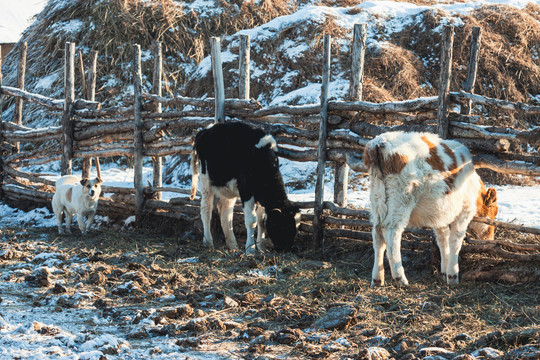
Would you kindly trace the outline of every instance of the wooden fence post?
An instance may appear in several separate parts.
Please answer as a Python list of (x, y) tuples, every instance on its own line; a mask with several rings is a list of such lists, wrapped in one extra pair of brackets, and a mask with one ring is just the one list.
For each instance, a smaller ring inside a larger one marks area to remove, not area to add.
[(86, 98), (87, 92), (86, 82), (85, 77), (84, 62), (83, 55), (81, 50), (78, 51), (79, 63), (79, 70), (81, 75), (81, 79), (82, 89), (83, 98)]
[(133, 70), (134, 92), (134, 185), (136, 201), (136, 216), (137, 220), (140, 218), (143, 212), (144, 201), (143, 190), (143, 135), (142, 106), (142, 79), (141, 56), (141, 50), (140, 45), (133, 45)]
[(320, 116), (319, 139), (317, 154), (318, 159), (317, 166), (317, 175), (315, 193), (315, 201), (314, 212), (313, 229), (314, 243), (319, 244), (324, 254), (324, 231), (323, 208), (324, 193), (325, 171), (327, 135), (328, 107), (329, 88), (330, 76), (330, 72), (331, 50), (330, 52), (331, 39), (330, 35), (325, 35), (323, 49), (323, 68), (321, 94), (321, 111)]
[(439, 102), (437, 114), (438, 130), (439, 136), (444, 139), (448, 138), (449, 134), (449, 121), (447, 115), (447, 109), (448, 105), (451, 76), (451, 72), (453, 48), (454, 32), (453, 26), (444, 26), (441, 44), (441, 64), (438, 97)]
[[(479, 52), (481, 41), (481, 27), (473, 27), (471, 38), (471, 45), (469, 61), (467, 77), (463, 84), (463, 90), (470, 93), (474, 93), (474, 87), (476, 79), (478, 67)], [(467, 115), (471, 114), (472, 100), (466, 100), (464, 105), (461, 110), (461, 114)]]
[[(367, 26), (364, 22), (363, 24), (355, 24), (353, 32), (353, 44), (351, 52), (351, 73), (348, 97), (350, 101), (358, 101), (362, 100), (365, 51), (367, 35)], [(347, 196), (349, 169), (348, 163), (344, 162), (342, 163), (336, 163), (335, 170), (334, 197), (334, 202), (343, 207), (347, 206)]]
[[(84, 92), (84, 97), (88, 100), (95, 101), (96, 84), (97, 72), (97, 63), (98, 51), (94, 50), (90, 52), (90, 66), (88, 74), (88, 79), (87, 83), (86, 92)], [(83, 159), (82, 170), (82, 178), (89, 178), (90, 176), (92, 164), (92, 157), (86, 157)], [(99, 158), (95, 157), (96, 172), (99, 166)], [(85, 79), (84, 68), (83, 66), (82, 70), (82, 78)], [(100, 177), (100, 172), (98, 172), (96, 176)], [(79, 55), (81, 59), (82, 59), (82, 55)]]
[[(17, 87), (23, 91), (25, 87), (25, 78), (27, 55), (27, 42), (22, 42), (19, 48), (19, 54), (17, 78)], [(22, 126), (23, 108), (23, 100), (20, 96), (16, 98), (14, 113), (14, 123)], [(15, 151), (18, 152), (19, 150), (19, 144), (18, 142), (14, 144)]]
[(239, 99), (243, 99), (248, 100), (250, 97), (250, 35), (240, 35), (239, 60)]
[(64, 88), (65, 95), (64, 98), (64, 113), (62, 119), (62, 132), (63, 148), (61, 160), (61, 175), (67, 175), (72, 174), (73, 141), (73, 132), (74, 128), (73, 119), (73, 104), (75, 96), (74, 88), (75, 74), (75, 43), (71, 43), (67, 42), (65, 45), (65, 61)]
[(3, 92), (1, 91), (3, 79), (2, 66), (2, 58), (1, 54), (2, 52), (2, 48), (0, 44), (0, 200), (4, 200), (4, 193), (3, 189), (4, 177), (3, 161), (5, 149), (4, 148), (5, 143), (4, 140), (5, 139), (4, 132), (3, 120), (2, 115), (2, 111), (1, 111), (3, 104)]
[(211, 37), (211, 57), (213, 73), (215, 94), (215, 122), (225, 122), (225, 96), (223, 74), (222, 70), (221, 51), (220, 41), (219, 37)]
[[(153, 93), (159, 96), (162, 96), (162, 84), (163, 70), (162, 47), (162, 42), (156, 42), (154, 48), (154, 60), (153, 83)], [(153, 187), (162, 187), (162, 157), (156, 156), (152, 157), (153, 165)], [(155, 102), (155, 113), (162, 113), (162, 104), (159, 102)], [(156, 199), (162, 199), (162, 192), (158, 192), (154, 194)]]

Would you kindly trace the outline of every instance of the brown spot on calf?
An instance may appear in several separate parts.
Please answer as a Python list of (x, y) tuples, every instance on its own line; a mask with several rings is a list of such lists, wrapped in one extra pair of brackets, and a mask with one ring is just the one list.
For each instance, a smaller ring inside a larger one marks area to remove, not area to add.
[(384, 145), (377, 145), (371, 148), (366, 147), (364, 151), (364, 163), (367, 168), (371, 168), (375, 166), (380, 169), (383, 175), (395, 174), (399, 174), (402, 170), (408, 163), (408, 157), (405, 155), (397, 153), (388, 154), (384, 155)]
[(435, 170), (441, 171), (445, 171), (446, 170), (442, 159), (438, 154), (436, 145), (429, 141), (426, 136), (422, 136), (421, 140), (428, 145), (430, 155), (427, 159), (426, 157), (426, 162)]

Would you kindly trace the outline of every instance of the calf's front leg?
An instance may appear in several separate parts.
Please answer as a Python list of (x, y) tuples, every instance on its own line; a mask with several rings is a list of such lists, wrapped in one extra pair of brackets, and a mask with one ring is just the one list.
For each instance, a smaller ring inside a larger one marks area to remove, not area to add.
[(245, 224), (247, 233), (246, 246), (246, 254), (251, 255), (256, 253), (256, 248), (254, 236), (255, 230), (256, 225), (257, 227), (257, 216), (255, 210), (255, 201), (253, 197), (243, 203), (244, 215)]

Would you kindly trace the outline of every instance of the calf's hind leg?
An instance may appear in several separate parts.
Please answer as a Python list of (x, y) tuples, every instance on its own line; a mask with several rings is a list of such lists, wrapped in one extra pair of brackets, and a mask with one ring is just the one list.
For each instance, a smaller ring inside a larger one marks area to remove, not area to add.
[(374, 264), (372, 272), (372, 278), (371, 287), (384, 285), (384, 254), (386, 249), (386, 245), (383, 234), (382, 229), (380, 225), (375, 225), (372, 229), (372, 233), (374, 253)]
[(213, 238), (211, 232), (211, 225), (212, 213), (214, 202), (214, 194), (211, 188), (210, 181), (207, 174), (203, 174), (200, 181), (201, 189), (201, 205), (200, 209), (204, 235), (203, 244), (207, 247), (214, 248)]
[(220, 216), (221, 224), (225, 237), (226, 242), (229, 249), (234, 250), (238, 249), (237, 242), (233, 230), (233, 208), (237, 198), (228, 198), (220, 197), (218, 204), (218, 209)]
[(402, 261), (401, 252), (401, 239), (402, 233), (405, 227), (398, 227), (394, 227), (385, 229), (384, 233), (384, 237), (386, 241), (387, 247), (387, 254), (393, 279), (397, 281), (399, 285), (404, 286), (408, 286), (409, 284), (404, 272)]
[(447, 272), (450, 253), (449, 243), (450, 231), (449, 227), (443, 227), (445, 228), (434, 229), (436, 237), (437, 244), (439, 248), (441, 257), (441, 273), (444, 281), (447, 279)]

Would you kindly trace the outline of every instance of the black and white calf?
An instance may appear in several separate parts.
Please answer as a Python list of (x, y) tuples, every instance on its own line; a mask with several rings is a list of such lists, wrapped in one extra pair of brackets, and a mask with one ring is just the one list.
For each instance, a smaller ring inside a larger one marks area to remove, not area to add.
[[(276, 139), (260, 130), (239, 122), (228, 122), (216, 124), (199, 132), (196, 136), (191, 158), (192, 183), (191, 198), (195, 196), (200, 175), (201, 199), (201, 215), (204, 231), (204, 244), (209, 247), (213, 247), (213, 241), (210, 229), (211, 216), (214, 196), (219, 196), (218, 209), (227, 244), (230, 249), (238, 249), (232, 223), (234, 205), (238, 196), (242, 201), (247, 232), (246, 254), (253, 254), (258, 249), (264, 252), (269, 244), (265, 236), (265, 229), (277, 251), (290, 249), (297, 234), (297, 221), (299, 217), (299, 209), (288, 200), (279, 167), (277, 153)], [(255, 226), (258, 230), (256, 244), (254, 238)]]

